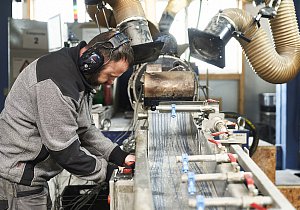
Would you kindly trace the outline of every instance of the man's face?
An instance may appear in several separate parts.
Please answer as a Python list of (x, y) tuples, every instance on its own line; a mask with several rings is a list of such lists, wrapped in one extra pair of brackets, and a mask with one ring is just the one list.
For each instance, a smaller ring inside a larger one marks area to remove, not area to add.
[(129, 67), (128, 62), (125, 60), (124, 59), (117, 61), (110, 61), (102, 67), (102, 70), (98, 73), (95, 74), (90, 77), (89, 82), (92, 86), (98, 86), (102, 84), (107, 84), (111, 85), (117, 77), (121, 76)]

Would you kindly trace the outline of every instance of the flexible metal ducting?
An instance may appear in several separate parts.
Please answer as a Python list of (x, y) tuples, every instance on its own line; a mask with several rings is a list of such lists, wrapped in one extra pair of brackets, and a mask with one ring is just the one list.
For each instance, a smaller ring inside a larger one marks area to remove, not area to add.
[(171, 16), (175, 17), (178, 12), (182, 9), (183, 9), (188, 6), (189, 6), (189, 4), (194, 0), (169, 0), (167, 5), (164, 11), (165, 12), (169, 13)]
[(159, 30), (162, 32), (169, 32), (170, 27), (173, 22), (176, 15), (180, 10), (188, 6), (194, 0), (169, 0), (167, 5), (163, 12), (162, 16), (159, 22)]
[[(148, 22), (145, 16), (144, 11), (139, 0), (105, 0), (103, 1), (111, 6), (112, 10), (110, 10), (105, 8), (105, 12), (109, 26), (118, 28), (121, 31), (127, 34), (131, 39), (132, 45), (136, 45), (141, 44), (152, 42), (152, 37), (148, 26)], [(88, 4), (86, 0), (86, 8), (88, 13), (92, 19), (96, 22), (98, 22), (100, 26), (106, 26), (105, 18), (103, 12), (99, 9), (97, 4)]]
[[(234, 31), (241, 32), (236, 38), (240, 43), (249, 62), (253, 69), (262, 79), (271, 83), (284, 83), (294, 78), (300, 70), (300, 38), (293, 0), (282, 0), (277, 12), (276, 18), (270, 20), (270, 26), (274, 41), (274, 43), (269, 39), (267, 34), (263, 29), (258, 27), (251, 15), (245, 11), (240, 9), (225, 9), (214, 17), (215, 20), (219, 20), (219, 18), (225, 18), (231, 26), (227, 25), (227, 31), (231, 31), (230, 28), (233, 27)], [(239, 36), (241, 35), (252, 40), (249, 42), (246, 41)], [(209, 26), (204, 30), (208, 31)], [(203, 51), (198, 48), (198, 52)], [(217, 28), (214, 26), (210, 28)], [(268, 5), (269, 0), (266, 4)]]
[[(116, 28), (120, 31), (124, 33), (129, 37), (134, 53), (134, 64), (138, 64), (153, 61), (157, 59), (164, 44), (163, 42), (157, 41), (153, 42), (152, 36), (158, 34), (159, 32), (155, 25), (148, 21), (145, 17), (144, 11), (139, 0), (103, 0), (103, 2), (108, 4), (111, 6), (112, 10), (105, 8), (100, 0), (85, 0), (86, 9), (91, 18), (100, 26), (105, 27)], [(106, 14), (104, 17), (104, 13)]]
[[(99, 11), (99, 10), (97, 7), (97, 3), (93, 4), (88, 4), (86, 5), (86, 9), (89, 15), (92, 19), (94, 21), (100, 25), (100, 26), (107, 27), (107, 24), (111, 27), (114, 28), (118, 27), (117, 26), (116, 20), (114, 16), (114, 14), (112, 10), (104, 7), (103, 10), (104, 10), (107, 20), (107, 23), (104, 16), (103, 11)], [(155, 25), (155, 24), (148, 20), (147, 19), (149, 29), (152, 36), (157, 35), (159, 32), (158, 28)], [(133, 11), (132, 13), (134, 13)]]
[[(86, 10), (89, 15), (93, 21), (94, 21), (100, 25), (100, 26), (107, 27), (107, 25), (106, 25), (108, 23), (109, 26), (113, 28), (115, 28), (117, 24), (116, 25), (116, 21), (114, 17), (113, 11), (109, 9), (105, 8), (104, 7), (102, 12), (101, 10), (100, 12), (96, 4), (92, 4), (94, 5), (86, 5)], [(105, 19), (103, 11), (106, 12), (105, 13), (106, 19), (107, 17), (107, 23)]]

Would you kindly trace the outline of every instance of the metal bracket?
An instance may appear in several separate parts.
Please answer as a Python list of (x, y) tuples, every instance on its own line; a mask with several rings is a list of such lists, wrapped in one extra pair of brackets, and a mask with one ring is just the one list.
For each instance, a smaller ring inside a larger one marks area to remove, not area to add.
[(188, 175), (188, 192), (190, 195), (194, 195), (196, 192), (195, 180), (195, 176), (194, 172), (189, 172)]
[(202, 195), (197, 195), (196, 198), (196, 203), (197, 201), (196, 206), (197, 204), (196, 209), (199, 210), (204, 210), (205, 209), (205, 205), (204, 198)]
[(185, 152), (183, 155), (182, 153), (182, 164), (183, 162), (182, 171), (183, 173), (187, 173), (188, 171), (188, 156)]

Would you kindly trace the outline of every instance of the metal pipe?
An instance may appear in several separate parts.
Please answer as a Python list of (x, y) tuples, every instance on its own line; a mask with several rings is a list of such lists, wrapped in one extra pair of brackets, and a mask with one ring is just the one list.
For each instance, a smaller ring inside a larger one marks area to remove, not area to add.
[[(218, 181), (239, 182), (244, 180), (245, 179), (245, 175), (251, 175), (251, 173), (250, 172), (246, 172), (240, 171), (241, 172), (236, 172), (218, 173), (214, 173), (200, 174), (196, 174), (194, 175), (195, 181)], [(188, 181), (188, 176), (187, 174), (183, 174), (181, 177), (181, 181), (184, 183)]]
[[(199, 112), (208, 110), (212, 110), (212, 107), (210, 106), (204, 107), (206, 106), (200, 107), (196, 105), (177, 105), (175, 102), (176, 106), (176, 111), (179, 112)], [(172, 109), (171, 105), (166, 105), (162, 104), (164, 105), (158, 105), (156, 108), (156, 110), (160, 111), (165, 112), (171, 111)]]
[[(215, 206), (224, 206), (229, 207), (227, 206), (240, 207), (246, 208), (250, 207), (250, 204), (255, 203), (261, 205), (267, 205), (272, 204), (272, 199), (268, 196), (257, 196), (253, 197), (249, 196), (245, 196), (240, 198), (228, 197), (220, 197), (208, 198), (204, 198), (204, 202), (206, 207)], [(189, 206), (192, 207), (196, 207), (197, 205), (197, 200), (193, 198), (190, 198), (189, 201)]]
[[(230, 157), (229, 159), (228, 154), (216, 154), (214, 155), (189, 155), (188, 157), (188, 161), (191, 162), (204, 162), (202, 161), (209, 162), (218, 162), (216, 163), (223, 162), (230, 162)], [(182, 162), (182, 156), (176, 156), (176, 161), (178, 162)], [(232, 155), (236, 158), (237, 158), (237, 155), (235, 154)]]
[(211, 103), (202, 102), (196, 101), (198, 102), (192, 101), (176, 101), (176, 102), (169, 103), (171, 102), (160, 102), (158, 106), (156, 106), (156, 110), (163, 112), (171, 112), (172, 108), (172, 104), (175, 104), (176, 106), (176, 111), (179, 112), (199, 112), (212, 111), (210, 112), (215, 113), (219, 112), (219, 106), (216, 102), (215, 104)]

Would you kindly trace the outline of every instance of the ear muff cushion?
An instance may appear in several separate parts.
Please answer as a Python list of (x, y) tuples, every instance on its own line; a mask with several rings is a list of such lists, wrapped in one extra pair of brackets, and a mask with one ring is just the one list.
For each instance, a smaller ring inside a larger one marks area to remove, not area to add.
[(94, 52), (92, 47), (84, 53), (83, 54), (80, 59), (80, 69), (83, 73), (88, 74), (94, 73), (100, 69), (104, 63), (104, 57), (102, 54)]

